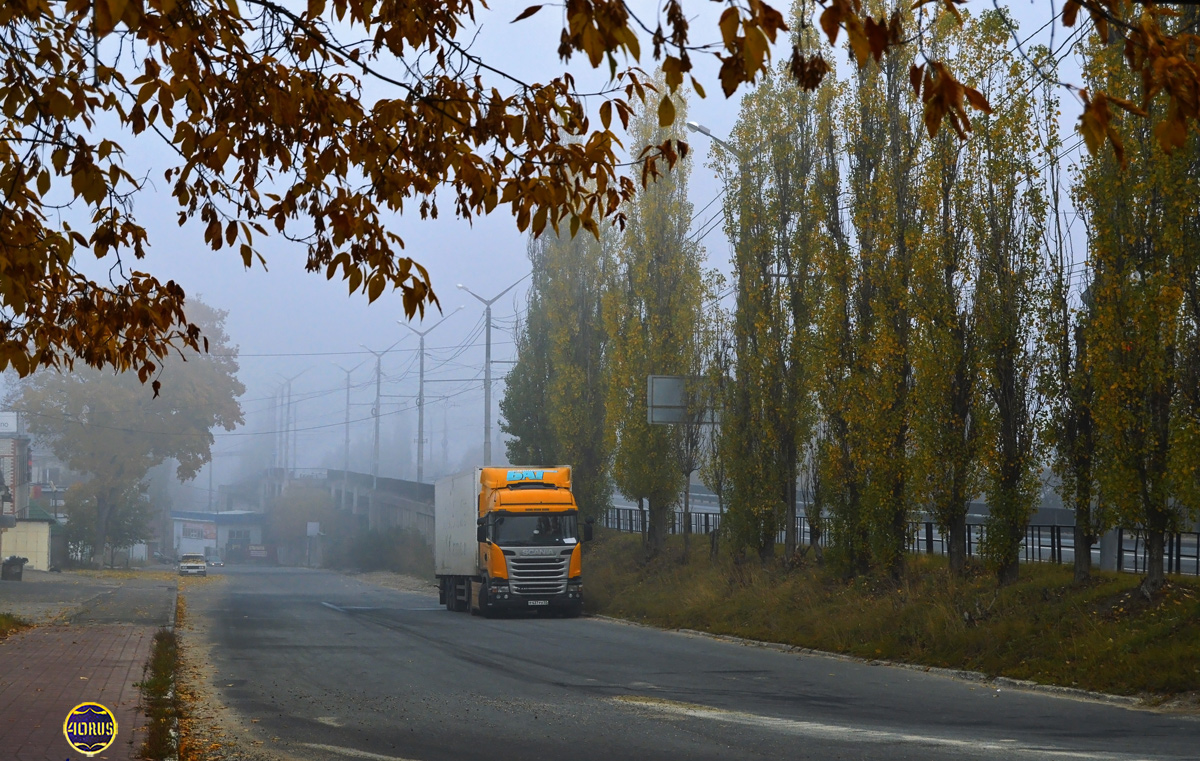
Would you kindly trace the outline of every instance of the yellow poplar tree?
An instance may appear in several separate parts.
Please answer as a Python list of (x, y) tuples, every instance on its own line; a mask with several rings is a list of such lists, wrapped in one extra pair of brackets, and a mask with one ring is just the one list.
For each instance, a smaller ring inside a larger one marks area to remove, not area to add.
[[(1179, 148), (1165, 152), (1152, 124), (1140, 119), (1118, 119), (1115, 128), (1125, 148), (1125, 167), (1119, 171), (1112, 158), (1103, 155), (1085, 160), (1078, 191), (1089, 220), (1089, 254), (1095, 273), (1088, 359), (1095, 385), (1095, 429), (1100, 489), (1124, 525), (1144, 532), (1148, 568), (1141, 588), (1148, 597), (1163, 587), (1165, 538), (1200, 507), (1200, 407), (1197, 403), (1197, 333), (1200, 320), (1197, 298), (1200, 275), (1200, 239), (1196, 217), (1200, 214), (1200, 175), (1197, 171), (1198, 136), (1192, 130)], [(1143, 83), (1122, 74), (1119, 47), (1093, 38), (1087, 78), (1097, 87), (1106, 87), (1132, 101), (1144, 100)], [(1182, 26), (1196, 21), (1195, 10), (1173, 22)], [(1166, 108), (1163, 97), (1150, 100), (1152, 113)]]
[[(801, 454), (811, 436), (815, 418), (817, 369), (811, 360), (819, 279), (816, 274), (818, 241), (817, 228), (809, 214), (819, 147), (815, 102), (819, 95), (799, 90), (782, 75), (768, 76), (745, 100), (731, 139), (738, 156), (721, 151), (719, 164), (731, 184), (725, 201), (726, 229), (733, 244), (737, 299), (735, 330), (737, 380), (728, 409), (727, 424), (735, 459), (731, 470), (730, 516), (737, 541), (755, 548), (763, 559), (771, 557), (781, 521), (784, 527), (786, 557), (796, 552), (797, 478)], [(810, 33), (806, 46), (816, 46), (815, 35)]]
[(606, 407), (606, 336), (602, 313), (602, 298), (609, 257), (604, 247), (612, 238), (608, 230), (599, 238), (588, 236), (546, 235), (528, 242), (533, 278), (526, 320), (518, 343), (518, 360), (506, 380), (507, 388), (501, 408), (505, 418), (501, 428), (514, 437), (507, 444), (510, 462), (533, 464), (570, 464), (573, 468), (573, 489), (583, 513), (599, 517), (610, 503), (608, 472), (609, 452), (605, 435)]
[(917, 198), (923, 132), (921, 111), (911, 95), (909, 75), (910, 57), (898, 50), (858, 69), (841, 108), (844, 114), (842, 143), (846, 148), (848, 200), (843, 216), (845, 228), (831, 235), (849, 241), (854, 249), (851, 303), (853, 363), (844, 411), (849, 436), (852, 465), (857, 475), (861, 513), (859, 527), (848, 526), (852, 536), (861, 532), (868, 542), (864, 550), (870, 563), (898, 575), (904, 565), (911, 497), (908, 479), (911, 403), (909, 397), (912, 370), (910, 348), (912, 271), (921, 222)]
[[(647, 502), (649, 511), (648, 551), (654, 555), (662, 549), (683, 482), (674, 439), (677, 434), (670, 425), (653, 425), (647, 422), (647, 375), (687, 375), (693, 366), (701, 298), (701, 249), (687, 235), (693, 207), (687, 199), (687, 183), (690, 161), (685, 158), (642, 193), (626, 208), (628, 225), (616, 244), (603, 307), (605, 328), (608, 335), (608, 413), (606, 430), (613, 456), (612, 476), (615, 487), (629, 499)], [(674, 122), (652, 108), (640, 109), (629, 124), (634, 145), (680, 138), (679, 127), (686, 118), (686, 101), (677, 98), (673, 104)]]
[[(950, 571), (960, 575), (966, 568), (966, 517), (969, 503), (980, 487), (978, 457), (979, 424), (977, 418), (978, 367), (973, 276), (975, 261), (966, 219), (977, 188), (967, 170), (964, 151), (971, 149), (944, 132), (937, 134), (927, 148), (918, 201), (925, 223), (913, 269), (913, 330), (912, 343), (913, 389), (911, 478), (914, 500), (926, 508), (945, 538)], [(964, 40), (961, 27), (943, 21), (935, 29), (935, 45), (960, 69), (978, 69), (981, 65), (978, 39)]]
[[(1090, 324), (1093, 312), (1094, 273), (1084, 261), (1076, 261), (1072, 240), (1072, 227), (1065, 205), (1071, 189), (1064, 187), (1063, 144), (1058, 128), (1058, 103), (1054, 82), (1046, 81), (1039, 88), (1043, 106), (1041, 143), (1049, 156), (1043, 164), (1048, 208), (1043, 246), (1046, 264), (1045, 296), (1041, 309), (1041, 360), (1040, 387), (1047, 409), (1044, 437), (1050, 468), (1057, 480), (1056, 488), (1064, 506), (1074, 512), (1073, 543), (1074, 584), (1083, 585), (1091, 579), (1091, 550), (1112, 520), (1099, 498), (1096, 480), (1094, 420), (1095, 389), (1089, 359)], [(1053, 61), (1039, 62), (1045, 68), (1053, 72)]]
[(1030, 148), (1042, 140), (1036, 126), (1037, 99), (1026, 85), (1033, 76), (1029, 62), (1005, 48), (1008, 24), (998, 10), (982, 14), (978, 24), (967, 27), (970, 49), (979, 51), (982, 72), (974, 83), (996, 106), (992, 113), (978, 116), (966, 148), (967, 170), (976, 176), (976, 190), (967, 221), (976, 250), (976, 319), (980, 368), (982, 435), (980, 454), (989, 513), (981, 551), (1003, 584), (1017, 579), (1020, 545), (1039, 493), (1038, 431), (1040, 398), (1037, 387), (1036, 316), (1040, 310), (1042, 269), (1040, 242), (1045, 223), (1046, 203)]

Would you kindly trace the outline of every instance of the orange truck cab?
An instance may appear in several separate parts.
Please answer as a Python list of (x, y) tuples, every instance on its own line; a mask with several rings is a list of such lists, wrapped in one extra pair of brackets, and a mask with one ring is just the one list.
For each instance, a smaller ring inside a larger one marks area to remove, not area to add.
[(583, 596), (581, 564), (582, 542), (592, 539), (592, 519), (581, 523), (571, 487), (571, 467), (561, 466), (553, 468), (535, 467), (482, 468), (441, 479), (435, 484), (434, 541), (435, 573), (439, 582), (440, 601), (449, 609), (490, 616), (501, 611), (536, 610), (575, 616), (582, 612)]

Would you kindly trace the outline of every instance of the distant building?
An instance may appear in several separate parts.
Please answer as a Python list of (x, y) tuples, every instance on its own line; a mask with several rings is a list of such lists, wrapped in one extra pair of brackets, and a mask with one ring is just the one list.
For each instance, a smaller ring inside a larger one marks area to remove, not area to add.
[(67, 545), (65, 529), (55, 517), (37, 505), (29, 505), (25, 516), (17, 518), (15, 527), (6, 532), (3, 539), (3, 552), (5, 557), (12, 555), (29, 558), (26, 568), (45, 571), (52, 567), (61, 568), (67, 557)]
[(31, 495), (32, 469), (32, 460), (30, 439), (24, 432), (20, 417), (16, 411), (0, 411), (0, 474), (11, 495), (11, 505), (6, 506), (8, 514), (21, 517), (26, 516)]
[(212, 513), (197, 511), (172, 511), (171, 516), (173, 527), (172, 537), (175, 558), (185, 554), (202, 554), (208, 557), (218, 557), (224, 560), (233, 557), (248, 557), (250, 545), (262, 545), (263, 524), (265, 517), (263, 513), (252, 511), (236, 510)]
[(16, 530), (17, 518), (27, 517), (30, 495), (30, 438), (24, 434), (20, 417), (16, 411), (0, 411), (0, 557), (7, 557), (18, 553), (8, 546), (7, 535)]

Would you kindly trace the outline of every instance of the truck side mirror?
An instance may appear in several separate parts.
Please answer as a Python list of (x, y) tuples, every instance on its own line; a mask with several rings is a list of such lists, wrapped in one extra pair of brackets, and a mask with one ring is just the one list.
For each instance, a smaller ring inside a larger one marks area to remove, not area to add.
[(583, 542), (589, 542), (593, 540), (593, 523), (591, 519), (588, 519), (583, 528)]
[(487, 529), (485, 525), (479, 525), (477, 528), (477, 542), (483, 543), (488, 541), (487, 536)]

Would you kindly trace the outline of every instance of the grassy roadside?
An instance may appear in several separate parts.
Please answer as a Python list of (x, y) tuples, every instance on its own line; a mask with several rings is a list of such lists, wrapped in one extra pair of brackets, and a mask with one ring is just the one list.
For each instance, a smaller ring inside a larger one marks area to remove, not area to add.
[(180, 689), (180, 675), (182, 668), (182, 659), (177, 631), (186, 617), (186, 602), (182, 593), (176, 595), (174, 627), (161, 629), (155, 633), (150, 658), (145, 667), (143, 679), (138, 685), (141, 691), (141, 706), (147, 718), (146, 736), (138, 757), (147, 761), (168, 761), (180, 758), (180, 731), (186, 712)]
[(726, 557), (710, 562), (705, 537), (695, 537), (688, 563), (682, 563), (681, 537), (674, 537), (662, 557), (646, 563), (637, 536), (600, 531), (585, 560), (589, 606), (591, 611), (669, 628), (684, 628), (782, 643), (863, 657), (974, 671), (1037, 682), (1161, 700), (1200, 689), (1200, 582), (1172, 577), (1165, 592), (1151, 604), (1137, 593), (1138, 576), (1097, 572), (1094, 582), (1081, 590), (1071, 587), (1071, 568), (1044, 564), (1022, 565), (1020, 582), (1002, 589), (980, 568), (961, 579), (949, 576), (943, 558), (913, 555), (905, 578), (868, 577), (845, 581), (812, 563), (789, 571), (752, 562), (739, 565)]
[(146, 738), (143, 744), (140, 757), (149, 761), (163, 761), (178, 757), (178, 725), (182, 707), (175, 687), (177, 671), (179, 667), (179, 643), (174, 630), (160, 629), (154, 636), (151, 655), (145, 670), (143, 680), (139, 685), (142, 693), (142, 707), (147, 717)]
[(0, 639), (3, 639), (11, 634), (24, 629), (29, 628), (29, 624), (17, 617), (7, 613), (0, 613)]

